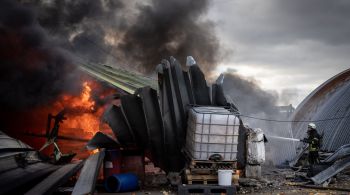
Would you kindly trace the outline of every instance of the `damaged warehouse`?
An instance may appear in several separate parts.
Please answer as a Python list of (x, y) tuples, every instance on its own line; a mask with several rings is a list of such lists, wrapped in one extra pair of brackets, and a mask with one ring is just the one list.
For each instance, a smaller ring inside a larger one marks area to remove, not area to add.
[[(328, 40), (336, 51), (323, 50), (325, 36), (322, 30), (310, 24), (340, 24), (332, 17), (350, 13), (345, 7), (347, 3), (331, 3), (281, 2), (257, 3), (253, 0), (238, 3), (234, 0), (211, 1), (173, 0), (119, 1), (103, 0), (2, 0), (0, 7), (0, 194), (74, 194), (224, 194), (326, 194), (350, 193), (350, 163), (349, 102), (350, 70), (348, 66), (340, 65), (329, 68), (331, 64), (345, 64), (341, 61), (333, 61), (348, 50), (347, 41)], [(306, 32), (311, 25), (312, 29), (302, 40), (299, 28)], [(339, 28), (331, 26), (339, 37)], [(316, 16), (303, 15), (305, 11)], [(250, 22), (259, 17), (258, 23)], [(310, 23), (300, 25), (299, 21)]]
[[(189, 72), (184, 72), (175, 58), (171, 57), (169, 61), (164, 59), (158, 67), (158, 87), (153, 90), (154, 85), (147, 86), (140, 88), (134, 87), (141, 80), (151, 82), (153, 81), (146, 78), (132, 76), (135, 81), (130, 83), (130, 78), (124, 76), (118, 76), (113, 68), (102, 65), (82, 65), (82, 69), (97, 79), (124, 90), (125, 94), (120, 96), (120, 105), (111, 105), (104, 115), (104, 120), (112, 127), (115, 139), (98, 131), (87, 144), (88, 149), (98, 149), (97, 153), (93, 153), (84, 164), (72, 194), (78, 194), (93, 193), (99, 168), (106, 153), (110, 150), (117, 152), (123, 148), (124, 152), (135, 151), (143, 156), (145, 155), (153, 162), (155, 166), (159, 167), (167, 173), (173, 172), (177, 174), (172, 182), (178, 184), (179, 175), (189, 162), (199, 164), (203, 163), (206, 165), (195, 166), (186, 171), (186, 181), (191, 182), (200, 181), (205, 175), (200, 174), (197, 180), (195, 172), (198, 169), (202, 171), (208, 169), (211, 175), (221, 168), (233, 170), (245, 167), (245, 131), (236, 106), (226, 100), (219, 81), (213, 84), (213, 90), (207, 87), (207, 83), (203, 74), (192, 57), (188, 57)], [(54, 144), (54, 164), (68, 163), (74, 154), (67, 158), (60, 151), (56, 143), (58, 138), (59, 124), (66, 120), (63, 110), (55, 116), (49, 115), (47, 138), (47, 142), (42, 148)], [(69, 180), (66, 175), (78, 171), (77, 166), (73, 165), (62, 174), (53, 172)], [(27, 193), (46, 193), (37, 186), (45, 185), (40, 183)], [(235, 187), (221, 187), (228, 192), (235, 192)], [(4, 188), (2, 193), (16, 191), (15, 188)], [(205, 177), (205, 181), (216, 181), (216, 177)], [(54, 124), (50, 132), (51, 118), (54, 118)], [(49, 182), (54, 179), (49, 177), (42, 182)], [(57, 169), (62, 170), (57, 166), (53, 166), (51, 172)], [(41, 161), (39, 156), (36, 161)], [(142, 85), (148, 84), (142, 81)], [(202, 107), (196, 103), (202, 103)], [(157, 93), (159, 89), (159, 100)], [(27, 161), (27, 156), (23, 160)]]
[[(18, 165), (15, 172), (27, 167), (26, 163), (42, 163), (39, 169), (44, 168), (47, 172), (38, 173), (38, 177), (53, 173), (33, 188), (28, 185), (29, 180), (21, 184), (22, 190), (29, 189), (28, 194), (52, 192), (62, 185), (73, 175), (81, 169), (79, 177), (71, 189), (72, 194), (89, 194), (101, 189), (97, 187), (100, 167), (104, 167), (104, 175), (107, 191), (124, 191), (135, 190), (139, 184), (134, 183), (132, 188), (127, 188), (121, 183), (117, 185), (115, 180), (121, 181), (122, 177), (134, 178), (134, 182), (145, 179), (145, 163), (143, 158), (147, 157), (157, 167), (166, 172), (170, 184), (179, 185), (178, 191), (180, 194), (195, 190), (220, 190), (232, 195), (237, 190), (234, 185), (218, 187), (206, 184), (219, 181), (218, 172), (225, 170), (233, 170), (232, 180), (236, 185), (240, 184), (241, 191), (248, 190), (252, 187), (264, 185), (268, 188), (295, 185), (306, 188), (312, 186), (301, 183), (287, 182), (283, 184), (274, 184), (265, 179), (272, 175), (265, 172), (272, 169), (263, 165), (265, 161), (265, 144), (269, 144), (261, 129), (253, 129), (245, 126), (236, 105), (226, 99), (221, 86), (222, 75), (209, 89), (203, 74), (192, 57), (187, 58), (188, 72), (182, 70), (180, 65), (175, 58), (171, 57), (169, 61), (165, 60), (157, 67), (158, 77), (158, 85), (152, 79), (138, 75), (131, 74), (124, 70), (116, 71), (116, 69), (103, 65), (92, 65), (82, 64), (81, 69), (100, 81), (123, 90), (123, 94), (115, 97), (121, 102), (109, 106), (103, 115), (103, 119), (111, 127), (114, 137), (98, 131), (87, 144), (87, 148), (94, 151), (85, 162), (77, 161), (63, 166), (58, 164), (66, 164), (71, 158), (60, 152), (57, 146), (54, 150), (54, 154), (61, 153), (54, 165), (47, 164), (32, 148), (18, 142), (23, 149), (15, 149), (21, 154), (26, 154), (28, 149), (32, 155), (24, 155), (20, 162), (16, 156), (16, 164), (24, 161), (26, 165)], [(329, 178), (340, 172), (350, 165), (348, 160), (349, 152), (346, 144), (333, 153), (323, 153), (320, 166), (326, 171), (315, 173), (311, 180), (317, 184), (329, 183)], [(65, 117), (62, 115), (50, 116), (56, 119), (48, 140), (58, 141), (58, 124), (65, 121)], [(140, 162), (129, 167), (129, 173), (124, 173), (122, 163)], [(6, 176), (9, 183), (12, 177), (8, 169), (4, 168), (2, 176)], [(19, 192), (11, 185), (3, 189), (2, 193), (9, 192)], [(299, 180), (304, 177), (302, 171), (295, 174), (292, 180)], [(198, 182), (204, 182), (206, 185), (190, 185)], [(5, 147), (5, 151), (14, 150)], [(184, 181), (189, 185), (180, 185)], [(47, 188), (39, 187), (51, 184)], [(201, 101), (203, 105), (195, 104)], [(9, 159), (6, 154), (3, 159)], [(125, 175), (130, 173), (130, 169), (133, 175)], [(328, 170), (335, 170), (330, 174)], [(347, 190), (337, 188), (333, 190)], [(120, 71), (125, 72), (120, 76)], [(300, 140), (293, 138), (285, 138), (289, 139)]]

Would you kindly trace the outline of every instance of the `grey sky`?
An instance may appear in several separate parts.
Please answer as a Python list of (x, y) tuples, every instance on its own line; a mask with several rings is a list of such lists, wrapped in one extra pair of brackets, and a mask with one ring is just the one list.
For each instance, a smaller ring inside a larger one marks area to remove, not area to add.
[(291, 102), (281, 100), (280, 104), (291, 103), (296, 106), (306, 95), (323, 82), (340, 72), (350, 67), (350, 1), (344, 0), (331, 1), (327, 0), (293, 0), (289, 1), (275, 0), (217, 0), (213, 2), (207, 17), (215, 21), (217, 33), (222, 45), (228, 50), (227, 56), (219, 67), (218, 72), (231, 68), (236, 70), (242, 76), (255, 79), (263, 89), (274, 90), (281, 94), (284, 90), (282, 97), (291, 96)]

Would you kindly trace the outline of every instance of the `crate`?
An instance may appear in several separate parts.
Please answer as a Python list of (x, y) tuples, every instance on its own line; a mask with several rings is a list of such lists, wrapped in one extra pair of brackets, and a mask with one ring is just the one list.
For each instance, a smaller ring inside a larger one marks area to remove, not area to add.
[(185, 149), (191, 158), (199, 160), (208, 160), (211, 155), (216, 154), (220, 154), (223, 158), (224, 161), (236, 161), (238, 140), (239, 126), (239, 118), (235, 115), (224, 108), (220, 107), (192, 107), (189, 112), (188, 126), (186, 138), (186, 145)]

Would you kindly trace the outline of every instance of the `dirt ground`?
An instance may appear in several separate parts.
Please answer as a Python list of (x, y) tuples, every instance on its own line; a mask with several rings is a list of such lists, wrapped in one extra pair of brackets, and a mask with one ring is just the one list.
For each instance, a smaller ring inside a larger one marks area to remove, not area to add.
[[(306, 172), (296, 172), (288, 168), (262, 167), (262, 179), (256, 179), (240, 178), (238, 190), (237, 194), (256, 195), (301, 195), (305, 194), (310, 195), (329, 195), (333, 194), (348, 195), (350, 194), (350, 192), (346, 191), (337, 190), (321, 189), (314, 189), (315, 186), (306, 179)], [(150, 195), (170, 195), (177, 194), (176, 187), (172, 187), (165, 185), (157, 186), (147, 187), (141, 190), (136, 192), (122, 193), (117, 193), (119, 194), (128, 195), (126, 194), (143, 195), (143, 194)], [(336, 176), (325, 188), (337, 188), (350, 189), (350, 170), (348, 171), (344, 171)], [(156, 178), (162, 183), (166, 182), (166, 178)], [(306, 185), (312, 187), (310, 188), (302, 187), (297, 185)], [(100, 195), (107, 195), (112, 193), (97, 193)], [(321, 188), (322, 186), (316, 186)]]
[[(284, 169), (280, 169), (271, 167), (262, 167), (262, 178), (258, 180), (259, 179), (244, 179), (240, 180), (240, 185), (239, 189), (238, 194), (270, 194), (283, 195), (306, 194), (317, 194), (321, 195), (332, 194), (350, 194), (350, 191), (331, 190), (325, 188), (339, 188), (350, 189), (350, 172), (346, 171), (339, 174), (326, 186), (322, 189), (316, 189), (312, 187), (322, 187), (324, 186), (316, 186), (309, 181), (306, 177), (306, 172), (296, 172), (288, 168)], [(310, 188), (302, 187), (302, 185), (310, 186)]]

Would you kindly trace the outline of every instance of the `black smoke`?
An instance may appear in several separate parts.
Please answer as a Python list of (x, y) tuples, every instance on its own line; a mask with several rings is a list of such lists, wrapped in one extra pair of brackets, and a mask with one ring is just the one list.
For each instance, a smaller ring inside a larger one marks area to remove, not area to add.
[(236, 73), (232, 72), (227, 72), (225, 76), (223, 84), (223, 88), (225, 92), (225, 94), (231, 97), (238, 107), (241, 113), (248, 115), (254, 115), (263, 113), (268, 116), (276, 114), (276, 106), (278, 98), (277, 93), (269, 92), (264, 90), (253, 80), (248, 80), (240, 76)]
[(166, 58), (169, 56), (179, 56), (184, 59), (186, 55), (191, 55), (195, 57), (205, 72), (213, 69), (217, 65), (219, 44), (217, 39), (214, 34), (214, 25), (210, 21), (202, 20), (201, 16), (208, 10), (209, 2), (205, 0), (194, 1), (190, 0), (172, 0), (168, 1), (160, 0), (153, 0), (150, 5), (143, 5), (138, 7), (140, 14), (135, 23), (127, 30), (122, 42), (118, 48), (122, 50), (125, 55), (125, 59), (133, 60), (141, 64), (148, 69), (153, 69), (155, 64), (159, 63), (159, 58)]
[(209, 0), (203, 0), (196, 1), (188, 0), (172, 0), (166, 1), (160, 0), (136, 1), (88, 0), (78, 0), (74, 1), (66, 0), (55, 0), (49, 1), (38, 0), (25, 2), (36, 11), (39, 23), (51, 34), (62, 43), (63, 47), (69, 50), (88, 61), (96, 63), (108, 63), (126, 67), (146, 73), (152, 73), (156, 65), (164, 58), (171, 56), (177, 56), (181, 60), (183, 65), (186, 56), (191, 55), (195, 57), (205, 71), (212, 70), (216, 66), (219, 56), (219, 43), (214, 33), (214, 24), (204, 17), (209, 7)]
[(19, 4), (15, 1), (8, 0), (0, 1), (0, 88), (1, 92), (0, 101), (0, 107), (1, 111), (25, 110), (40, 105), (44, 105), (54, 100), (57, 96), (63, 92), (73, 92), (80, 88), (76, 81), (79, 77), (75, 72), (76, 68), (70, 62), (68, 57), (62, 53), (62, 51), (54, 41), (50, 40), (45, 30), (40, 25), (33, 10)]
[(25, 108), (47, 103), (72, 86), (77, 78), (73, 59), (82, 58), (84, 62), (103, 63), (109, 63), (131, 68), (147, 73), (151, 73), (160, 60), (171, 55), (180, 57), (184, 60), (186, 55), (193, 55), (206, 71), (214, 68), (217, 62), (219, 44), (214, 34), (214, 25), (203, 17), (208, 8), (209, 4), (207, 0), (196, 1), (184, 0), (177, 0), (165, 1), (159, 0), (141, 1), (83, 0), (72, 1), (68, 0), (56, 0), (48, 1), (42, 0), (14, 1), (6, 0), (1, 2), (1, 69), (1, 80), (0, 87), (3, 93), (0, 104), (9, 108)]
[(63, 48), (70, 51), (76, 57), (84, 59), (86, 61), (96, 63), (106, 63), (111, 57), (114, 63), (119, 59), (114, 52), (116, 46), (106, 42), (107, 35), (109, 37), (118, 36), (113, 32), (121, 32), (125, 25), (125, 18), (123, 18), (122, 9), (124, 8), (124, 4), (120, 1), (96, 0), (79, 0), (75, 1), (67, 0), (54, 0), (52, 1), (40, 0), (26, 2), (25, 4), (33, 9), (37, 14), (38, 21), (43, 28), (52, 35), (54, 39), (58, 40)]

